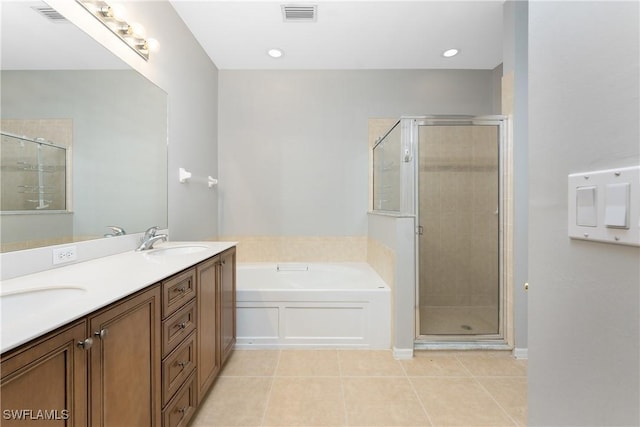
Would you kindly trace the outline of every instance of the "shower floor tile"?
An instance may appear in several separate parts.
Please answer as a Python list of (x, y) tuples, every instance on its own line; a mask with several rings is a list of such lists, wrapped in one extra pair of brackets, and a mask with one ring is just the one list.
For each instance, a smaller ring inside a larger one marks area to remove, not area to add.
[(493, 351), (417, 351), (411, 360), (395, 360), (390, 351), (345, 350), (235, 350), (225, 368), (204, 400), (190, 427), (264, 426), (526, 426), (527, 408), (527, 361), (514, 359), (509, 352)]
[(494, 306), (420, 306), (420, 335), (462, 335), (493, 334), (497, 333), (498, 327), (498, 309)]

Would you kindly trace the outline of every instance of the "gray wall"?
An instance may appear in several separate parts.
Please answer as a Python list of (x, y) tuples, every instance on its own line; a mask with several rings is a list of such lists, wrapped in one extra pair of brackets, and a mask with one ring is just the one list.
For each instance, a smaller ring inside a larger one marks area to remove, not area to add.
[(245, 235), (342, 236), (367, 234), (368, 180), (368, 119), (423, 114), (491, 114), (494, 110), (494, 70), (340, 71), (244, 71), (222, 70), (219, 74), (220, 235)]
[(528, 208), (529, 204), (528, 183), (528, 46), (528, 1), (516, 0), (505, 1), (503, 15), (503, 71), (505, 75), (513, 73), (513, 108), (511, 125), (513, 136), (512, 146), (513, 168), (513, 200), (514, 208), (513, 231), (513, 275), (514, 337), (516, 353), (528, 347), (527, 323), (528, 311), (528, 298), (523, 286), (528, 281)]
[(638, 248), (570, 240), (567, 236), (567, 174), (634, 165), (640, 163), (639, 92), (639, 2), (548, 2), (534, 1), (529, 4), (529, 142), (530, 200), (529, 221), (529, 426), (559, 425), (584, 426), (640, 426), (640, 303), (640, 252)]

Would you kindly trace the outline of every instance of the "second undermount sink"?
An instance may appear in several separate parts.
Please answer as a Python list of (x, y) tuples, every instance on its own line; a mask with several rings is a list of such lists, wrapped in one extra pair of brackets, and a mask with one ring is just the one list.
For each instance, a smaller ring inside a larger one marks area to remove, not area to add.
[(59, 285), (57, 286), (47, 286), (30, 288), (4, 292), (0, 294), (0, 302), (3, 318), (11, 318), (14, 316), (24, 316), (25, 313), (43, 311), (69, 302), (85, 294), (87, 289), (79, 286), (69, 285)]
[(188, 246), (179, 246), (160, 248), (151, 250), (145, 253), (152, 256), (167, 256), (184, 255), (191, 254), (203, 251), (209, 248), (207, 246), (195, 245), (190, 245)]

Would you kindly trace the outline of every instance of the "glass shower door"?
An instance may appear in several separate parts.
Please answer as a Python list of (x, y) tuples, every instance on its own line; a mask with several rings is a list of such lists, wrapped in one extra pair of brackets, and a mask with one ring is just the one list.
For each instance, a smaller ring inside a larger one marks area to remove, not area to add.
[(499, 141), (500, 130), (498, 125), (420, 125), (418, 143), (419, 170), (417, 182), (419, 206), (418, 269), (419, 335), (428, 336), (494, 335), (500, 333), (500, 192)]

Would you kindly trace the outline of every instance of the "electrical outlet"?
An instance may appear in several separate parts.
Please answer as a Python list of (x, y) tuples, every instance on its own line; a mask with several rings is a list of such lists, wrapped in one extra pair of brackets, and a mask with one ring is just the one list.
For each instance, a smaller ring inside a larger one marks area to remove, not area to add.
[(67, 246), (53, 249), (53, 264), (59, 264), (73, 261), (77, 259), (77, 248), (74, 244), (73, 246)]

